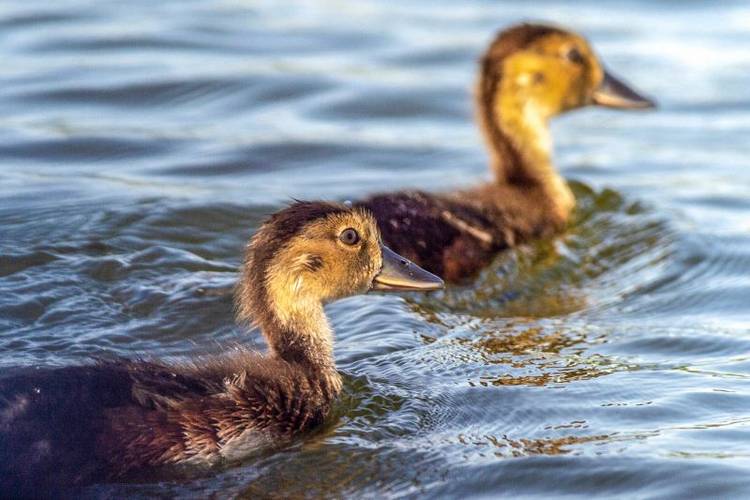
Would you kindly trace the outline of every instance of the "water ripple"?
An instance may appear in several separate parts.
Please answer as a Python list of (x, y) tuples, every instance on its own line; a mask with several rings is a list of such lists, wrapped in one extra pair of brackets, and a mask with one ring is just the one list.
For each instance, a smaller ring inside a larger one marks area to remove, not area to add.
[(524, 18), (548, 20), (584, 31), (611, 69), (658, 99), (662, 107), (652, 114), (590, 109), (553, 120), (557, 163), (572, 182), (579, 208), (564, 234), (501, 253), (472, 285), (427, 296), (365, 295), (326, 306), (337, 336), (336, 355), (345, 390), (327, 423), (315, 432), (211, 470), (161, 471), (120, 484), (101, 484), (80, 493), (83, 498), (308, 497), (489, 497), (493, 496), (746, 497), (748, 490), (750, 335), (747, 171), (748, 145), (748, 7), (744, 3), (588, 2), (584, 6), (555, 1), (523, 3), (346, 1), (166, 2), (22, 2), (0, 7), (4, 62), (0, 94), (0, 377), (21, 367), (67, 364), (107, 352), (123, 355), (153, 354), (175, 358), (222, 351), (238, 344), (264, 350), (261, 334), (234, 325), (231, 292), (245, 242), (267, 215), (295, 198), (357, 199), (373, 191), (413, 187), (443, 191), (487, 177), (486, 153), (471, 112), (477, 58), (498, 28)]

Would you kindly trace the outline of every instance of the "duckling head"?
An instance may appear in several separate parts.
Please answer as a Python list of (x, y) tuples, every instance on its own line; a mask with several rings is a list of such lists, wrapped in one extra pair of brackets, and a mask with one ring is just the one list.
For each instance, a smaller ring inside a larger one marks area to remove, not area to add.
[(523, 24), (507, 29), (499, 34), (482, 59), (481, 92), (502, 99), (506, 97), (516, 101), (520, 108), (530, 107), (545, 119), (567, 111), (590, 105), (627, 109), (640, 109), (654, 107), (654, 102), (638, 93), (607, 71), (587, 41), (581, 35), (556, 27), (543, 25)]
[(237, 289), (238, 314), (240, 319), (253, 322), (262, 328), (272, 350), (278, 353), (286, 347), (279, 344), (278, 334), (284, 334), (286, 343), (300, 343), (300, 337), (318, 336), (328, 338), (330, 334), (322, 307), (323, 303), (374, 290), (434, 290), (443, 287), (443, 281), (394, 253), (382, 244), (376, 221), (368, 211), (342, 204), (314, 201), (296, 203), (272, 216), (259, 230), (248, 245), (245, 267)]
[(539, 185), (546, 189), (554, 204), (554, 210), (561, 221), (566, 221), (575, 204), (575, 199), (567, 184), (554, 167), (552, 160), (552, 143), (547, 123), (550, 118), (563, 112), (591, 105), (628, 109), (654, 107), (654, 102), (633, 90), (606, 70), (586, 40), (577, 34), (554, 26), (523, 24), (502, 31), (491, 44), (482, 59), (476, 97), (479, 122), (489, 147), (492, 167), (497, 181), (524, 186)]

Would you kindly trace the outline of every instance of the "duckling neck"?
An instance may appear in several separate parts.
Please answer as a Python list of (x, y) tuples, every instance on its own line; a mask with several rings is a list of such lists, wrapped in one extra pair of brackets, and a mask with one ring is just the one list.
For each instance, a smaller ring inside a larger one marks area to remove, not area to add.
[(539, 187), (552, 203), (554, 211), (563, 219), (567, 219), (575, 204), (574, 197), (566, 181), (555, 169), (552, 159), (552, 142), (548, 127), (548, 118), (543, 109), (532, 101), (524, 100), (523, 93), (511, 87), (505, 88), (501, 78), (488, 80), (485, 76), (485, 81), (481, 82), (477, 95), (480, 123), (491, 154), (491, 162), (497, 184), (520, 188)]
[(302, 365), (314, 372), (336, 373), (333, 349), (333, 334), (328, 322), (321, 301), (306, 297), (303, 293), (288, 293), (270, 292), (270, 310), (262, 324), (260, 325), (268, 343), (271, 355), (291, 363)]

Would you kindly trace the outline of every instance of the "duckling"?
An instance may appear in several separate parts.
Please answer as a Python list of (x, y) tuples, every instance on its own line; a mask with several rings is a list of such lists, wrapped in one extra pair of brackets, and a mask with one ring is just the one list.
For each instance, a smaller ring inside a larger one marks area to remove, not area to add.
[(431, 272), (441, 275), (447, 282), (460, 283), (474, 276), (498, 251), (537, 238), (549, 237), (565, 227), (575, 206), (575, 198), (567, 183), (556, 170), (552, 160), (548, 120), (561, 113), (591, 105), (625, 109), (652, 108), (655, 104), (606, 71), (591, 47), (581, 35), (557, 27), (522, 23), (499, 33), (481, 59), (476, 98), (477, 117), (490, 152), (494, 182), (455, 192), (435, 194), (418, 191), (376, 194), (359, 203), (373, 212), (379, 223), (384, 241), (395, 250)]
[(442, 280), (407, 261), (381, 244), (376, 221), (366, 210), (345, 205), (322, 202), (298, 202), (270, 217), (248, 244), (245, 265), (236, 289), (238, 319), (259, 326), (271, 351), (265, 356), (242, 349), (227, 355), (197, 359), (185, 365), (156, 360), (99, 359), (87, 365), (35, 371), (0, 380), (0, 497), (43, 496), (61, 487), (121, 477), (131, 471), (165, 464), (206, 463), (240, 457), (250, 449), (311, 429), (323, 421), (343, 384), (334, 362), (332, 334), (322, 304), (366, 291), (427, 291), (442, 288)]

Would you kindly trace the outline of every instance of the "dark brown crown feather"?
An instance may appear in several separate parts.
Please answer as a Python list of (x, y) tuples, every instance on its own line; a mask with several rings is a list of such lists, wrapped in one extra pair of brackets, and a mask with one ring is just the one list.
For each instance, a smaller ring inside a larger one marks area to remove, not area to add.
[(538, 39), (553, 34), (566, 34), (566, 30), (550, 25), (524, 23), (499, 32), (487, 50), (484, 55), (484, 60), (491, 59), (496, 60), (506, 58), (515, 51), (522, 50)]

